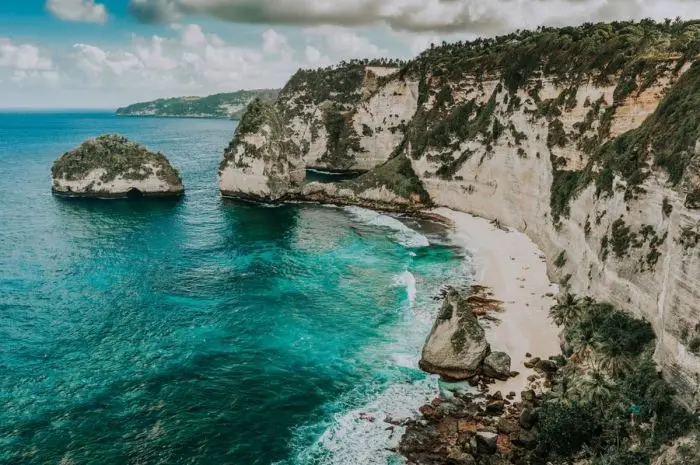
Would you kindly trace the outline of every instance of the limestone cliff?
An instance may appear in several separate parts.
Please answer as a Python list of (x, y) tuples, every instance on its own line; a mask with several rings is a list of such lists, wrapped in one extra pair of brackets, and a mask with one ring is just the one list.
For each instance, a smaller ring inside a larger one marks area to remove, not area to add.
[(108, 134), (86, 141), (79, 147), (65, 154), (56, 160), (52, 168), (52, 192), (57, 195), (73, 197), (120, 198), (135, 196), (181, 196), (184, 192), (183, 183), (178, 173), (163, 154), (150, 152), (140, 145), (118, 135)]
[[(367, 169), (388, 159), (408, 160), (426, 199), (436, 204), (494, 219), (527, 233), (546, 254), (551, 275), (571, 291), (611, 303), (651, 322), (659, 338), (656, 357), (666, 376), (690, 406), (700, 406), (700, 130), (700, 63), (696, 63), (700, 45), (700, 25), (696, 22), (590, 24), (560, 29), (543, 28), (491, 39), (433, 47), (396, 71), (349, 64), (333, 70), (299, 72), (282, 92), (277, 107), (307, 166), (338, 170)], [(341, 185), (322, 188), (330, 195), (342, 193)]]
[(301, 187), (305, 175), (303, 163), (297, 146), (288, 136), (288, 130), (283, 123), (280, 115), (272, 105), (258, 98), (251, 103), (238, 126), (233, 140), (226, 152), (219, 169), (218, 181), (221, 192), (225, 196), (264, 201), (278, 201), (287, 197), (289, 193)]
[(384, 66), (370, 66), (352, 62), (341, 67), (316, 70), (303, 70), (296, 73), (281, 92), (278, 102), (278, 107), (288, 123), (292, 140), (300, 147), (307, 167), (330, 170), (368, 170), (388, 160), (394, 149), (404, 137), (406, 128), (417, 108), (418, 81), (413, 79), (396, 67)]

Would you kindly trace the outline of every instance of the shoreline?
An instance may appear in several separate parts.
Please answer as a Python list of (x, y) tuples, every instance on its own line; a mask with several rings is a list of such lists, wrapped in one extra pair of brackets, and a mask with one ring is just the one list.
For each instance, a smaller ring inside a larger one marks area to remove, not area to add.
[(445, 221), (451, 230), (453, 242), (471, 252), (475, 260), (476, 276), (474, 284), (486, 287), (493, 293), (493, 298), (502, 302), (502, 311), (494, 314), (498, 322), (483, 324), (487, 340), (491, 345), (492, 351), (504, 351), (511, 357), (511, 370), (519, 372), (519, 376), (503, 381), (497, 381), (488, 387), (491, 392), (501, 391), (504, 395), (514, 391), (519, 398), (521, 391), (533, 388), (527, 378), (536, 372), (524, 366), (527, 352), (534, 357), (546, 358), (560, 353), (559, 336), (560, 329), (556, 327), (549, 317), (549, 310), (556, 303), (555, 299), (560, 287), (549, 280), (546, 263), (540, 249), (524, 234), (512, 229), (500, 229), (484, 218), (445, 208), (438, 208), (425, 212)]

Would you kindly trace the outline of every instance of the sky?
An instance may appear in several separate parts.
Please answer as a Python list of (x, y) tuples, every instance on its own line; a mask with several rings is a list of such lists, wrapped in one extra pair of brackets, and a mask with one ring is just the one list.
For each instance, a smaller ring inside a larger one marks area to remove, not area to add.
[(135, 102), (182, 95), (202, 95), (246, 89), (281, 87), (298, 68), (326, 66), (346, 59), (379, 57), (410, 58), (433, 43), (489, 36), (541, 25), (571, 25), (589, 21), (653, 18), (700, 18), (700, 0), (0, 0), (0, 108), (114, 108)]

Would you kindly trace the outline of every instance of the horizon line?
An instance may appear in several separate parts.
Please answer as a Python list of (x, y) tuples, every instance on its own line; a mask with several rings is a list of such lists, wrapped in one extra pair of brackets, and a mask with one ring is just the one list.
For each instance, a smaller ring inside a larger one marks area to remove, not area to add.
[(116, 111), (119, 107), (0, 107), (0, 112), (19, 112), (23, 111), (28, 112), (36, 112), (59, 111)]

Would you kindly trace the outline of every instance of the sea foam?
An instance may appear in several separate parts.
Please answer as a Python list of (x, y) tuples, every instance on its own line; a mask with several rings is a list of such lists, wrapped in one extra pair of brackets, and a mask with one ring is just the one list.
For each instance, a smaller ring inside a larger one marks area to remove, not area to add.
[(414, 274), (407, 270), (402, 273), (396, 276), (394, 280), (396, 287), (405, 287), (407, 297), (409, 305), (413, 305), (416, 297), (416, 279)]
[(386, 465), (390, 463), (400, 463), (400, 459), (393, 450), (398, 447), (405, 428), (389, 424), (387, 420), (398, 422), (415, 417), (420, 407), (436, 396), (436, 381), (430, 377), (413, 382), (393, 384), (363, 406), (335, 415), (331, 424), (312, 446), (301, 451), (293, 460), (293, 464), (344, 465)]
[(344, 208), (354, 219), (365, 224), (375, 226), (386, 228), (392, 231), (391, 239), (406, 247), (411, 248), (428, 247), (430, 243), (427, 237), (410, 228), (397, 219), (387, 215), (363, 208), (354, 206), (350, 206)]

